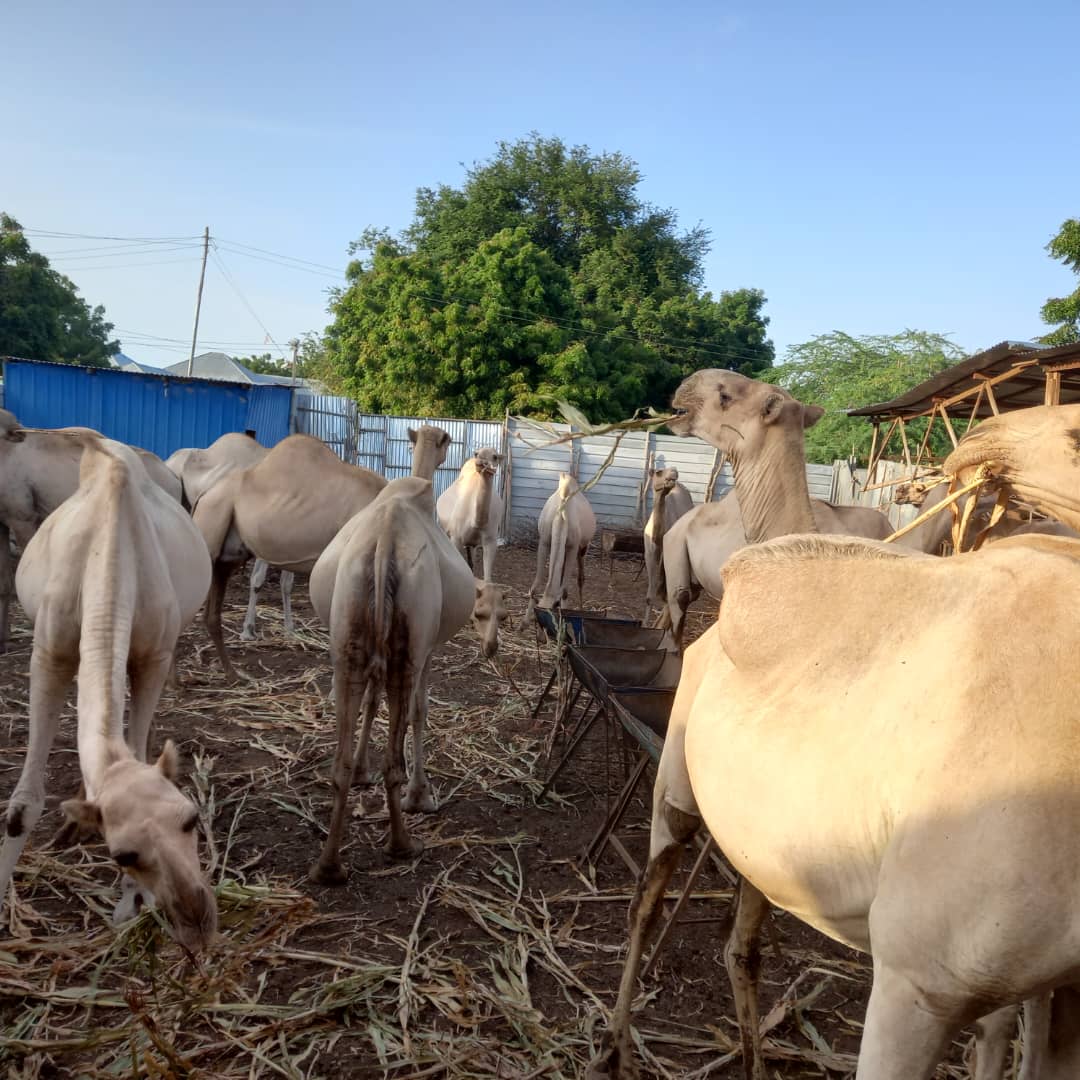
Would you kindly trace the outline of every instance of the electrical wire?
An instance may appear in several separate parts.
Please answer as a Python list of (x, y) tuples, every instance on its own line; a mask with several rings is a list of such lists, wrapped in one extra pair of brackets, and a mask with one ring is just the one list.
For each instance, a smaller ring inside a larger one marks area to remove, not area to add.
[(287, 359), (285, 351), (275, 340), (241, 290), (224, 263), (217, 248), (217, 244), (211, 241), (212, 253), (215, 264), (222, 275), (268, 338), (273, 346), (281, 355), (283, 359)]

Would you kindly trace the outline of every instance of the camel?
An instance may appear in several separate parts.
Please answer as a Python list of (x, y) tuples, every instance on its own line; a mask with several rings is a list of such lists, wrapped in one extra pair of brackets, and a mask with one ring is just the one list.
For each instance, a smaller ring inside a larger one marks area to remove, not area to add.
[[(175, 451), (164, 463), (181, 480), (183, 501), (189, 509), (193, 508), (204, 493), (230, 472), (253, 466), (262, 460), (269, 451), (246, 433), (225, 433), (205, 449), (186, 448)], [(250, 572), (248, 605), (241, 632), (241, 640), (256, 640), (257, 596), (266, 579), (269, 565), (263, 560), (256, 559)], [(291, 636), (294, 630), (291, 602), (294, 574), (283, 570), (280, 579), (285, 634)]]
[[(579, 604), (583, 602), (584, 568), (585, 555), (596, 530), (595, 514), (579, 484), (569, 473), (562, 472), (559, 477), (558, 487), (546, 501), (538, 521), (539, 539), (536, 576), (530, 590), (530, 607), (539, 600), (540, 606), (551, 608), (561, 604), (568, 593), (568, 577), (571, 560), (576, 557), (578, 570), (578, 590)], [(545, 585), (545, 566), (548, 568)]]
[[(372, 471), (343, 462), (319, 440), (307, 435), (293, 435), (279, 442), (258, 464), (226, 475), (199, 499), (192, 517), (204, 535), (214, 565), (206, 609), (206, 626), (228, 679), (238, 677), (224, 646), (221, 613), (226, 587), (233, 570), (253, 556), (285, 571), (309, 573), (327, 546), (349, 519), (372, 502), (388, 481)], [(414, 447), (413, 473), (431, 481), (449, 446), (450, 436), (443, 430), (427, 426), (408, 432)]]
[[(113, 917), (118, 921), (145, 902), (158, 902), (167, 914), (178, 943), (193, 952), (205, 947), (217, 931), (216, 901), (200, 869), (196, 840), (197, 808), (177, 789), (177, 751), (170, 740), (155, 765), (147, 762), (150, 729), (179, 633), (196, 615), (210, 581), (210, 559), (200, 536), (181, 506), (160, 491), (130, 448), (95, 435), (73, 434), (66, 437), (80, 448), (79, 488), (38, 529), (26, 546), (16, 578), (19, 599), (34, 625), (31, 673), (29, 748), (22, 772), (7, 808), (5, 839), (0, 854), (0, 898), (5, 894), (18, 858), (43, 809), (46, 764), (68, 687), (77, 674), (78, 751), (85, 796), (63, 802), (66, 816), (81, 827), (101, 831), (111, 855), (126, 874), (124, 896)], [(123, 731), (125, 676), (131, 681), (131, 704), (127, 743)]]
[[(348, 793), (359, 761), (359, 784), (370, 787), (368, 744), (371, 725), (381, 697), (385, 694), (390, 712), (384, 767), (384, 782), (391, 826), (387, 850), (393, 855), (408, 855), (419, 848), (404, 824), (403, 811), (432, 812), (436, 805), (424, 766), (423, 734), (427, 715), (430, 668), (433, 651), (472, 619), (481, 636), (485, 656), (495, 655), (499, 622), (509, 617), (501, 587), (476, 580), (464, 559), (435, 522), (432, 483), (414, 476), (391, 481), (368, 507), (351, 519), (326, 549), (311, 572), (310, 591), (313, 607), (330, 630), (338, 738), (333, 770), (334, 807), (325, 846), (310, 875), (317, 883), (342, 884), (347, 876), (339, 854), (347, 816)], [(413, 735), (413, 770), (403, 802), (399, 793), (405, 777), (404, 738), (411, 718)], [(363, 708), (360, 747), (353, 758), (353, 727)]]
[[(1074, 1077), (1080, 1065), (1080, 939), (1075, 934), (1080, 858), (1071, 824), (1080, 805), (1080, 705), (1068, 678), (1080, 641), (1074, 613), (1080, 597), (1080, 543), (1059, 537), (1019, 536), (946, 560), (868, 540), (814, 535), (814, 527), (802, 456), (802, 430), (822, 413), (776, 388), (716, 369), (696, 373), (675, 392), (673, 431), (702, 437), (730, 455), (748, 533), (757, 542), (733, 555), (723, 571), (724, 599), (717, 624), (687, 650), (655, 784), (649, 860), (632, 906), (630, 946), (604, 1053), (591, 1065), (592, 1076), (633, 1076), (630, 1011), (642, 952), (683, 849), (703, 821), (742, 879), (733, 930), (725, 952), (749, 1074), (765, 1078), (757, 1012), (758, 932), (770, 901), (835, 939), (873, 955), (874, 979), (862, 1039), (856, 1080), (916, 1080), (930, 1077), (954, 1034), (977, 1019), (977, 1058), (994, 1062), (992, 1039), (1007, 1036), (1016, 1004), (1054, 990), (1041, 1076)], [(1080, 497), (1044, 478), (1064, 456), (1059, 444), (1041, 477), (1020, 421), (954, 453), (946, 466), (961, 476), (990, 459), (1027, 500), (1038, 489), (1045, 507), (1071, 525), (1080, 524)], [(920, 618), (881, 621), (898, 596)]]
[[(701, 504), (679, 519), (663, 539), (663, 591), (666, 596), (666, 622), (680, 652), (688, 607), (704, 591), (718, 603), (723, 597), (722, 569), (729, 557), (747, 544), (737, 492), (733, 490), (717, 502)], [(883, 540), (894, 531), (889, 521), (880, 511), (865, 507), (835, 505), (821, 500), (810, 499), (811, 509), (817, 532), (850, 535)]]
[[(22, 551), (46, 517), (75, 492), (79, 482), (79, 465), (84, 443), (73, 436), (81, 433), (99, 435), (87, 428), (48, 430), (23, 428), (11, 412), (0, 408), (0, 654), (6, 652), (8, 645), (10, 599), (14, 589), (14, 563), (10, 547), (12, 538)], [(174, 478), (157, 456), (148, 451), (133, 448), (148, 475), (167, 492), (179, 500), (179, 489)]]
[(478, 546), (483, 550), (483, 581), (492, 581), (497, 548), (499, 526), (503, 513), (503, 500), (495, 487), (494, 479), (504, 456), (485, 446), (463, 465), (455, 482), (439, 497), (436, 506), (439, 523), (472, 569), (474, 549)]
[(643, 530), (644, 558), (648, 580), (648, 584), (643, 621), (647, 622), (657, 597), (658, 587), (663, 594), (663, 554), (665, 537), (675, 523), (693, 509), (693, 499), (687, 488), (678, 481), (678, 470), (670, 467), (649, 469), (649, 480), (653, 494), (653, 508)]

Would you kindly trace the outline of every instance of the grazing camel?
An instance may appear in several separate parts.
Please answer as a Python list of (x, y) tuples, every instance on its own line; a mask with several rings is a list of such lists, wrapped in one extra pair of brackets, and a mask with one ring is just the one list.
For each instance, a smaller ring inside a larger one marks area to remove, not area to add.
[[(539, 599), (540, 607), (555, 608), (568, 594), (568, 577), (571, 560), (576, 558), (578, 570), (578, 590), (579, 604), (583, 602), (584, 561), (587, 550), (596, 530), (595, 514), (576, 479), (566, 472), (560, 474), (558, 487), (546, 501), (538, 521), (539, 539), (536, 576), (530, 591), (530, 607)], [(545, 567), (548, 567), (545, 585)]]
[[(229, 473), (256, 465), (270, 452), (249, 435), (242, 433), (225, 433), (205, 449), (187, 448), (175, 451), (164, 463), (181, 479), (184, 504), (190, 509), (194, 507), (205, 492)], [(266, 579), (268, 566), (264, 560), (256, 559), (251, 569), (248, 606), (240, 635), (242, 640), (256, 640), (257, 596)], [(280, 581), (285, 633), (291, 635), (294, 629), (291, 605), (291, 595), (295, 577), (290, 571), (281, 571)]]
[(652, 469), (649, 473), (650, 482), (653, 493), (653, 508), (643, 532), (644, 557), (648, 580), (648, 586), (643, 621), (647, 621), (657, 598), (658, 590), (664, 596), (663, 557), (665, 537), (676, 522), (693, 509), (693, 499), (687, 488), (678, 481), (678, 469), (669, 467)]
[(456, 480), (438, 499), (436, 509), (439, 521), (456, 548), (473, 568), (473, 551), (478, 545), (483, 550), (483, 581), (492, 581), (497, 548), (498, 532), (503, 513), (503, 500), (495, 487), (494, 479), (504, 456), (486, 447), (476, 451), (474, 457), (465, 462)]
[[(667, 607), (666, 618), (676, 644), (681, 652), (686, 612), (703, 590), (718, 603), (723, 597), (722, 569), (729, 557), (747, 544), (737, 491), (730, 491), (718, 502), (701, 504), (679, 519), (664, 538), (663, 555), (663, 581)], [(811, 509), (817, 532), (857, 536), (872, 539), (886, 539), (894, 530), (885, 515), (871, 508), (837, 505), (811, 498)]]
[[(1074, 611), (1080, 599), (1080, 543), (1054, 537), (1014, 537), (947, 561), (867, 540), (812, 535), (814, 528), (802, 457), (802, 429), (821, 414), (780, 390), (724, 371), (701, 371), (683, 383), (674, 397), (676, 433), (697, 435), (731, 454), (748, 533), (760, 542), (733, 555), (723, 573), (724, 599), (717, 624), (687, 650), (654, 789), (650, 856), (632, 905), (630, 947), (605, 1051), (591, 1066), (592, 1076), (634, 1076), (629, 1014), (642, 953), (685, 845), (703, 821), (742, 878), (733, 931), (725, 949), (748, 1072), (765, 1078), (757, 1012), (758, 932), (770, 901), (835, 939), (873, 955), (874, 979), (860, 1049), (857, 1080), (917, 1080), (930, 1077), (953, 1036), (977, 1019), (977, 1056), (992, 1062), (987, 1040), (1007, 1035), (1013, 1003), (1056, 991), (1042, 1076), (1072, 1077), (1080, 1066), (1080, 941), (1075, 934), (1080, 860), (1072, 823), (1080, 805), (1080, 705), (1068, 679), (1080, 642)], [(956, 470), (1007, 459), (1004, 434), (957, 458)], [(1055, 486), (1045, 500), (1080, 524), (1080, 498)], [(768, 461), (767, 486), (784, 490), (743, 495), (742, 481)], [(879, 614), (900, 596), (921, 618), (883, 622)], [(1009, 482), (1030, 492), (1033, 478), (1018, 469)], [(922, 691), (913, 706), (912, 675)]]
[[(88, 429), (39, 430), (23, 428), (11, 412), (0, 408), (0, 653), (7, 652), (10, 602), (14, 585), (14, 562), (10, 547), (12, 538), (22, 551), (46, 517), (75, 492), (79, 482), (79, 466), (84, 444), (72, 436), (79, 433), (98, 434)], [(150, 452), (133, 447), (148, 475), (168, 493), (179, 500), (178, 484), (159, 458)]]
[[(480, 633), (486, 657), (496, 652), (498, 624), (508, 616), (501, 587), (475, 580), (466, 562), (435, 522), (432, 483), (412, 476), (390, 482), (369, 506), (350, 520), (321, 555), (310, 576), (312, 606), (330, 630), (338, 740), (333, 769), (334, 802), (327, 840), (310, 877), (320, 883), (341, 884), (347, 876), (339, 854), (347, 816), (348, 796), (358, 761), (360, 785), (371, 786), (367, 753), (371, 724), (383, 694), (389, 707), (389, 731), (385, 754), (384, 781), (390, 820), (389, 853), (404, 856), (418, 849), (405, 826), (403, 811), (432, 812), (436, 805), (424, 766), (423, 736), (428, 706), (428, 687), (433, 651), (472, 619)], [(413, 733), (413, 770), (403, 802), (399, 793), (405, 778), (404, 739), (410, 719)], [(360, 744), (354, 757), (354, 723), (363, 708)]]
[[(206, 607), (206, 625), (228, 679), (237, 677), (225, 648), (220, 614), (227, 584), (233, 570), (253, 556), (275, 567), (294, 572), (309, 573), (328, 544), (354, 515), (369, 505), (386, 485), (386, 480), (372, 471), (343, 462), (318, 439), (305, 435), (293, 435), (281, 441), (256, 465), (230, 473), (205, 493), (194, 508), (193, 518), (206, 539), (213, 563), (212, 581)], [(425, 426), (409, 435), (414, 445), (413, 471), (431, 480), (451, 441), (442, 429)]]
[[(201, 537), (180, 505), (160, 492), (130, 448), (94, 435), (67, 435), (82, 449), (78, 489), (43, 524), (26, 546), (15, 580), (20, 600), (34, 625), (31, 677), (29, 748), (21, 775), (7, 808), (5, 839), (0, 854), (0, 898), (5, 894), (20, 853), (43, 808), (45, 769), (68, 687), (77, 674), (78, 751), (85, 796), (62, 804), (70, 820), (101, 832), (112, 856), (126, 874), (124, 896), (114, 916), (118, 919), (155, 898), (167, 914), (177, 941), (193, 952), (207, 946), (217, 929), (216, 902), (199, 867), (195, 827), (199, 818), (195, 806), (176, 788), (177, 752), (170, 740), (155, 766), (147, 763), (150, 729), (180, 631), (195, 617), (210, 581), (210, 561)], [(123, 731), (126, 676), (131, 681), (131, 704), (127, 743)]]

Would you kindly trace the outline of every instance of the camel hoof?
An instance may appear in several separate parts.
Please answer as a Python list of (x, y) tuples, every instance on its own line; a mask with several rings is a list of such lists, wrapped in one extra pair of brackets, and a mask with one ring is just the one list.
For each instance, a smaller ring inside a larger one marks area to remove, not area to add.
[(385, 798), (382, 791), (371, 784), (360, 792), (360, 801), (362, 807), (366, 815), (377, 815), (384, 807)]
[(256, 640), (256, 635), (253, 629), (246, 626), (244, 626), (241, 631), (239, 640), (248, 642)]
[(402, 804), (402, 809), (409, 813), (424, 813), (429, 814), (437, 811), (438, 805), (430, 790), (426, 789), (418, 792), (409, 792)]
[(424, 849), (423, 842), (409, 836), (404, 843), (396, 843), (392, 840), (388, 841), (385, 848), (387, 855), (394, 859), (407, 859), (419, 855)]
[(601, 1051), (589, 1062), (584, 1075), (586, 1080), (638, 1080), (639, 1074), (629, 1047), (624, 1047), (605, 1038)]
[(321, 861), (311, 867), (308, 874), (309, 880), (316, 884), (332, 886), (344, 885), (347, 880), (347, 873), (343, 865), (340, 861), (325, 863)]

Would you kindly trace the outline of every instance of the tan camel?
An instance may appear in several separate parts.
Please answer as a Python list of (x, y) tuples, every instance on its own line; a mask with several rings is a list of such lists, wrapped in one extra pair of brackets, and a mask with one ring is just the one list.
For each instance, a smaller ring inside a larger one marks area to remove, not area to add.
[[(723, 598), (722, 570), (728, 558), (747, 544), (737, 492), (733, 490), (717, 502), (701, 504), (677, 521), (664, 539), (663, 558), (663, 583), (667, 606), (667, 621), (677, 646), (681, 651), (686, 612), (689, 606), (703, 591), (718, 602)], [(821, 533), (859, 536), (870, 539), (885, 539), (894, 531), (887, 517), (878, 511), (867, 507), (835, 505), (821, 500), (810, 499), (811, 510), (816, 528)]]
[(662, 598), (664, 591), (663, 580), (663, 555), (665, 538), (677, 521), (693, 509), (693, 499), (687, 488), (679, 482), (677, 468), (654, 468), (649, 471), (649, 481), (653, 494), (653, 508), (643, 530), (644, 558), (648, 580), (647, 593), (643, 621), (648, 621), (659, 591)]
[[(114, 916), (118, 919), (155, 898), (167, 914), (177, 940), (192, 952), (206, 946), (216, 932), (216, 902), (200, 870), (195, 832), (197, 809), (176, 787), (177, 753), (169, 741), (155, 766), (146, 763), (150, 729), (180, 631), (195, 617), (210, 581), (210, 561), (201, 537), (182, 508), (151, 482), (137, 456), (125, 446), (93, 435), (67, 435), (81, 450), (79, 488), (44, 523), (27, 545), (17, 573), (18, 596), (34, 625), (31, 677), (29, 749), (18, 784), (8, 804), (5, 841), (0, 854), (0, 897), (4, 896), (22, 848), (43, 810), (45, 770), (67, 689), (77, 674), (78, 754), (86, 797), (63, 803), (70, 820), (100, 831), (128, 886)], [(128, 742), (124, 739), (125, 676), (132, 682)]]
[[(0, 409), (0, 653), (5, 653), (8, 644), (9, 609), (14, 583), (14, 564), (10, 546), (12, 538), (23, 551), (46, 517), (76, 491), (79, 481), (79, 464), (83, 450), (83, 443), (71, 436), (76, 433), (99, 434), (86, 428), (53, 430), (25, 429), (10, 411)], [(133, 447), (148, 474), (160, 487), (179, 500), (179, 486), (159, 458), (150, 452)]]
[[(631, 941), (605, 1054), (592, 1065), (592, 1076), (634, 1076), (629, 1015), (642, 952), (684, 848), (702, 820), (743, 879), (733, 929), (725, 951), (748, 1071), (765, 1078), (757, 1013), (758, 931), (770, 901), (842, 943), (873, 953), (874, 979), (859, 1055), (858, 1080), (916, 1080), (930, 1077), (953, 1036), (977, 1019), (978, 1056), (993, 1060), (985, 1041), (1008, 1031), (1013, 1004), (1057, 987), (1046, 1076), (1073, 1077), (1080, 1066), (1080, 996), (1072, 989), (1080, 964), (1073, 814), (1080, 808), (1080, 705), (1067, 679), (1080, 639), (1073, 613), (1080, 598), (1080, 544), (1051, 536), (1006, 539), (980, 552), (943, 560), (866, 540), (777, 534), (814, 531), (802, 455), (802, 429), (818, 416), (778, 389), (722, 371), (702, 371), (685, 381), (674, 396), (678, 434), (695, 434), (732, 455), (737, 488), (755, 544), (733, 555), (723, 573), (724, 599), (717, 624), (688, 649), (654, 789), (650, 855), (631, 913)], [(747, 470), (756, 478), (761, 460), (770, 463), (763, 489), (742, 497)], [(881, 620), (898, 596), (919, 619)]]
[(436, 507), (439, 522), (468, 564), (473, 567), (473, 550), (479, 546), (483, 553), (483, 580), (492, 582), (497, 549), (498, 533), (503, 514), (504, 501), (495, 487), (495, 477), (504, 457), (493, 449), (485, 447), (476, 451), (474, 457), (465, 462), (455, 482), (439, 497)]
[[(475, 580), (466, 562), (434, 520), (434, 502), (431, 482), (410, 476), (390, 482), (367, 508), (354, 516), (327, 547), (313, 569), (310, 581), (311, 604), (330, 630), (338, 740), (333, 769), (334, 802), (328, 835), (321, 856), (310, 872), (313, 881), (339, 885), (347, 876), (339, 854), (347, 818), (348, 796), (358, 761), (360, 785), (369, 786), (368, 745), (371, 725), (382, 695), (387, 696), (389, 725), (383, 779), (391, 824), (387, 850), (397, 856), (418, 850), (405, 825), (402, 811), (431, 812), (437, 808), (424, 765), (423, 737), (428, 707), (428, 687), (433, 651), (472, 619), (482, 638), (485, 656), (495, 655), (498, 624), (508, 616), (501, 587)], [(413, 770), (403, 802), (399, 793), (405, 778), (404, 739), (411, 720), (413, 735)], [(363, 709), (360, 744), (354, 759), (354, 724)]]
[[(192, 515), (206, 539), (213, 563), (213, 576), (206, 607), (206, 624), (227, 677), (237, 677), (225, 648), (220, 614), (228, 581), (233, 570), (253, 556), (286, 571), (308, 573), (332, 539), (353, 516), (371, 503), (387, 481), (372, 471), (343, 462), (319, 440), (307, 435), (293, 435), (278, 443), (259, 464), (228, 474), (201, 497)], [(431, 480), (451, 441), (447, 432), (426, 425), (417, 431), (408, 430), (414, 447), (413, 474)]]
[(568, 594), (568, 577), (572, 560), (577, 558), (579, 604), (583, 602), (584, 561), (587, 550), (596, 530), (595, 514), (576, 479), (566, 472), (560, 474), (558, 487), (544, 504), (538, 524), (539, 538), (536, 576), (530, 590), (530, 608), (538, 599), (541, 606), (551, 608), (559, 605)]
[[(269, 451), (246, 433), (225, 433), (205, 449), (187, 448), (175, 451), (165, 462), (166, 466), (181, 479), (183, 500), (189, 509), (195, 506), (202, 495), (229, 473), (258, 464)], [(256, 634), (258, 592), (265, 582), (269, 566), (263, 559), (255, 559), (250, 573), (248, 606), (241, 631), (241, 640), (255, 640)], [(280, 573), (280, 586), (284, 618), (285, 635), (292, 635), (294, 627), (291, 605), (291, 596), (295, 576), (287, 570)]]

